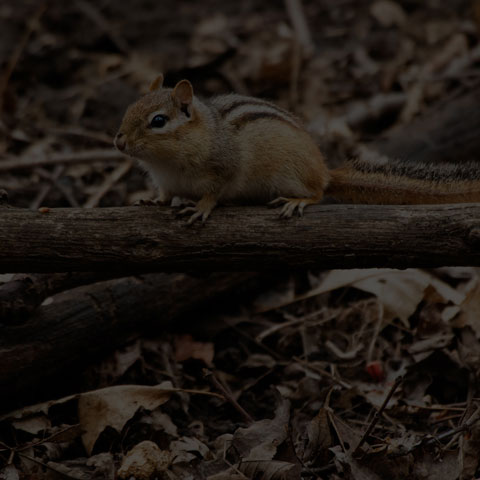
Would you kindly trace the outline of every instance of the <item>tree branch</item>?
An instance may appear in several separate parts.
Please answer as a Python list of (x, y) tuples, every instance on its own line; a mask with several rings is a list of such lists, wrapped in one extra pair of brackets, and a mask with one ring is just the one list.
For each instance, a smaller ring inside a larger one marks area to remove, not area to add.
[(45, 213), (13, 208), (0, 208), (0, 272), (28, 272), (98, 271), (107, 270), (119, 272), (177, 271), (226, 271), (231, 270), (256, 271), (288, 267), (353, 268), (376, 267), (433, 267), (451, 265), (480, 265), (480, 204), (456, 204), (451, 205), (386, 206), (346, 205), (323, 205), (310, 207), (302, 218), (280, 219), (277, 211), (262, 207), (228, 207), (216, 209), (206, 224), (187, 227), (185, 220), (175, 217), (171, 209), (163, 207), (130, 207), (95, 209), (52, 209)]

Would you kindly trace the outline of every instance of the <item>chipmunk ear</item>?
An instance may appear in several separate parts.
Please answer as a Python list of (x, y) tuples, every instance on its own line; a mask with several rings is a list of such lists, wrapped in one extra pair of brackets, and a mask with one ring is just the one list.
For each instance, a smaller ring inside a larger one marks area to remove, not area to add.
[(193, 100), (193, 88), (190, 82), (184, 79), (178, 82), (175, 86), (172, 93), (172, 97), (180, 103), (182, 112), (188, 117), (190, 117), (190, 107)]
[(158, 89), (162, 87), (163, 85), (164, 78), (163, 74), (160, 74), (160, 75), (156, 77), (154, 81), (150, 84), (149, 89), (149, 91), (153, 91)]
[(188, 105), (192, 102), (193, 98), (193, 88), (190, 82), (184, 79), (180, 81), (176, 84), (172, 93), (172, 96), (178, 100), (182, 105)]

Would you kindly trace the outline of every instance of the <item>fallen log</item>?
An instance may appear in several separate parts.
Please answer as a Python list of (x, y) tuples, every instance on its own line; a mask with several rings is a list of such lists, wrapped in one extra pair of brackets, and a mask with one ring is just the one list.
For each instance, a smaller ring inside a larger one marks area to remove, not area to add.
[(44, 299), (57, 293), (80, 286), (113, 278), (109, 272), (69, 272), (67, 273), (39, 274), (21, 274), (17, 275), (10, 281), (0, 285), (0, 323), (8, 325), (24, 322), (32, 312), (42, 303)]
[(246, 292), (250, 285), (255, 285), (255, 274), (217, 274), (201, 278), (194, 278), (181, 274), (150, 274), (105, 281), (67, 291), (54, 297), (49, 305), (39, 307), (32, 318), (26, 324), (3, 328), (0, 338), (0, 391), (5, 393), (0, 396), (0, 410), (17, 407), (40, 400), (66, 394), (79, 388), (78, 372), (122, 345), (136, 338), (148, 327), (154, 332), (162, 332), (173, 320), (178, 319), (187, 312), (194, 310), (198, 319), (199, 309), (212, 303), (215, 298), (218, 303), (228, 293)]
[(415, 163), (420, 161), (425, 163), (446, 162), (453, 162), (457, 163), (474, 161), (479, 162), (480, 140), (480, 110), (478, 106), (480, 102), (480, 82), (466, 92), (459, 92), (431, 107), (422, 115), (407, 125), (403, 125), (398, 127), (388, 135), (373, 142), (369, 147), (384, 155)]
[(0, 272), (18, 272), (113, 271), (117, 272), (188, 271), (255, 271), (289, 268), (302, 268), (433, 267), (457, 265), (480, 265), (480, 204), (454, 204), (449, 205), (380, 206), (352, 205), (322, 205), (309, 207), (302, 218), (279, 219), (277, 211), (262, 207), (239, 207), (217, 208), (206, 223), (188, 227), (185, 220), (174, 217), (171, 209), (163, 207), (130, 207), (95, 209), (52, 209), (47, 213), (11, 208), (0, 208)]

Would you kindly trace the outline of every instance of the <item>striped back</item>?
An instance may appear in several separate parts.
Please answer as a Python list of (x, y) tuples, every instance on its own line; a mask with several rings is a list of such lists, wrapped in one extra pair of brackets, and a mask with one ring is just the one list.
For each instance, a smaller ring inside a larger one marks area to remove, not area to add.
[(250, 123), (260, 119), (272, 119), (287, 123), (295, 128), (302, 129), (302, 126), (299, 120), (289, 112), (279, 107), (273, 103), (256, 98), (240, 95), (233, 94), (215, 97), (210, 103), (218, 112), (221, 118), (239, 130)]

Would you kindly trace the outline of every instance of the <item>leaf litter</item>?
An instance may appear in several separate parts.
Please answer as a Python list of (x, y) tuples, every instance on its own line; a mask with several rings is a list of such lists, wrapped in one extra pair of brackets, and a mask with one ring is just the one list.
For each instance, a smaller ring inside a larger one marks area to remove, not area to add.
[[(480, 476), (479, 398), (476, 383), (480, 370), (479, 275), (478, 269), (446, 268), (435, 270), (339, 270), (293, 275), (282, 285), (266, 285), (253, 302), (245, 302), (234, 312), (211, 314), (208, 330), (197, 324), (196, 312), (191, 312), (191, 329), (145, 336), (86, 370), (80, 380), (84, 392), (4, 414), (0, 419), (0, 477), (7, 480), (51, 478), (266, 479), (468, 479)], [(344, 159), (355, 145), (407, 123), (424, 109), (478, 78), (480, 5), (477, 0), (448, 3), (381, 0), (358, 2), (287, 2), (301, 7), (311, 29), (311, 38), (303, 41), (282, 2), (243, 2), (240, 9), (232, 2), (163, 2), (161, 8), (147, 8), (145, 2), (59, 2), (48, 9), (25, 0), (0, 7), (3, 39), (0, 50), (6, 68), (1, 75), (0, 160), (17, 168), (0, 171), (0, 187), (8, 190), (10, 203), (17, 207), (122, 206), (154, 195), (151, 183), (138, 168), (119, 165), (109, 146), (124, 110), (161, 70), (170, 78), (188, 76), (204, 96), (230, 91), (271, 98), (302, 117), (333, 166)], [(305, 45), (296, 80), (291, 71), (299, 40)], [(38, 165), (18, 169), (18, 162), (38, 160)]]

